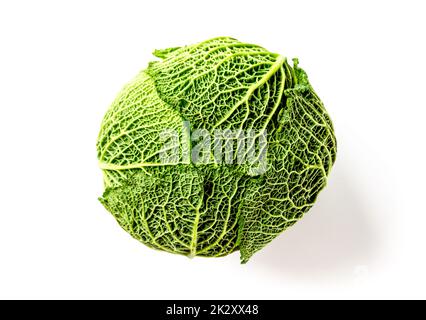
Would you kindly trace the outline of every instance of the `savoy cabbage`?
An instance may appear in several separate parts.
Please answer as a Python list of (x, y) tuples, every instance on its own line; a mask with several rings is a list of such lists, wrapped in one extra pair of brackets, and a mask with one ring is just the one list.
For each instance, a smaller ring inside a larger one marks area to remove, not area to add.
[[(126, 231), (139, 241), (153, 248), (189, 256), (221, 257), (239, 249), (242, 263), (302, 217), (313, 205), (319, 192), (323, 189), (336, 156), (336, 142), (331, 121), (322, 103), (310, 85), (306, 74), (298, 65), (296, 58), (291, 65), (283, 55), (272, 53), (259, 46), (240, 42), (232, 38), (220, 37), (189, 46), (157, 50), (153, 54), (160, 59), (152, 63), (122, 89), (104, 117), (97, 142), (97, 154), (104, 177), (105, 191), (100, 201)], [(208, 135), (221, 133), (213, 139)]]

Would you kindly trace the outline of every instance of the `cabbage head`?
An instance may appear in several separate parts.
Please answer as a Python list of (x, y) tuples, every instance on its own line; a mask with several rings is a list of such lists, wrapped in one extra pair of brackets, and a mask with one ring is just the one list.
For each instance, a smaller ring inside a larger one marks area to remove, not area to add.
[(97, 142), (97, 156), (103, 173), (105, 189), (100, 201), (130, 235), (151, 248), (188, 256), (220, 257), (239, 250), (242, 263), (297, 221), (312, 207), (319, 193), (324, 187), (336, 156), (336, 142), (331, 121), (321, 101), (310, 85), (306, 73), (298, 65), (297, 58), (290, 62), (282, 55), (272, 53), (257, 45), (244, 43), (228, 37), (219, 37), (193, 45), (153, 51), (158, 60), (152, 62), (121, 90), (104, 117)]

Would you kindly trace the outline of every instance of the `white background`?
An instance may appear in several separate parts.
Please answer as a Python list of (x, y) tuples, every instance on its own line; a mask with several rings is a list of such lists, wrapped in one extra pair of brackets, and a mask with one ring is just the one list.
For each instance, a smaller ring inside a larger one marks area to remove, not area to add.
[[(426, 268), (425, 151), (426, 65), (424, 1), (168, 1), (1, 1), (0, 9), (0, 298), (139, 298), (143, 299), (210, 298), (426, 298)], [(150, 62), (152, 49), (195, 43), (222, 34), (257, 44), (290, 57), (299, 56), (301, 66), (307, 70), (314, 87), (322, 98), (334, 122), (339, 146), (338, 157), (327, 187), (306, 217), (253, 257), (247, 265), (240, 265), (238, 253), (219, 259), (188, 258), (152, 251), (126, 234), (97, 200), (103, 189), (101, 173), (97, 166), (95, 143), (103, 114), (121, 87)]]

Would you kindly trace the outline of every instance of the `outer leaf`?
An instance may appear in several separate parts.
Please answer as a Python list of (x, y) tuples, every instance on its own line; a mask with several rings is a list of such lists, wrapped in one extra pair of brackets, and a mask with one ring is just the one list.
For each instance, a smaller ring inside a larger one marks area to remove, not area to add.
[(190, 165), (179, 165), (164, 167), (147, 167), (146, 172), (136, 171), (122, 186), (114, 188), (108, 188), (100, 200), (104, 205), (114, 216), (122, 227), (135, 238), (151, 247), (169, 252), (182, 254), (190, 256), (222, 256), (233, 252), (236, 248), (239, 212), (240, 205), (242, 200), (242, 192), (247, 179), (237, 172), (223, 167), (198, 169)]
[(184, 135), (183, 121), (179, 113), (171, 108), (159, 98), (153, 81), (145, 72), (141, 72), (133, 81), (126, 85), (111, 106), (104, 118), (97, 142), (98, 157), (101, 169), (103, 169), (106, 185), (111, 186), (121, 185), (121, 180), (128, 178), (129, 173), (122, 171), (134, 169), (144, 169), (148, 167), (164, 165), (160, 158), (163, 145), (161, 135), (165, 129), (174, 130), (179, 134), (179, 138), (170, 148), (174, 147), (180, 150), (179, 155), (182, 155), (185, 142), (189, 140)]
[(297, 67), (296, 61), (295, 70), (299, 84), (293, 89), (285, 90), (286, 102), (281, 111), (281, 116), (279, 120), (279, 127), (274, 133), (270, 145), (270, 168), (266, 173), (262, 184), (257, 183), (247, 189), (243, 212), (243, 224), (240, 230), (240, 242), (241, 260), (244, 264), (254, 253), (262, 248), (288, 227), (292, 226), (299, 219), (313, 206), (319, 192), (326, 186), (327, 176), (336, 157), (336, 143), (332, 125), (322, 103), (307, 81), (307, 77), (303, 70)]
[(240, 42), (231, 38), (216, 38), (198, 44), (177, 49), (173, 49), (172, 54), (159, 55), (166, 58), (162, 61), (151, 63), (147, 71), (154, 80), (160, 97), (181, 114), (185, 119), (190, 121), (193, 128), (203, 128), (209, 130), (213, 128), (246, 128), (253, 127), (257, 129), (265, 128), (279, 104), (284, 86), (285, 75), (282, 67), (285, 61), (284, 57), (270, 52), (259, 46)]

